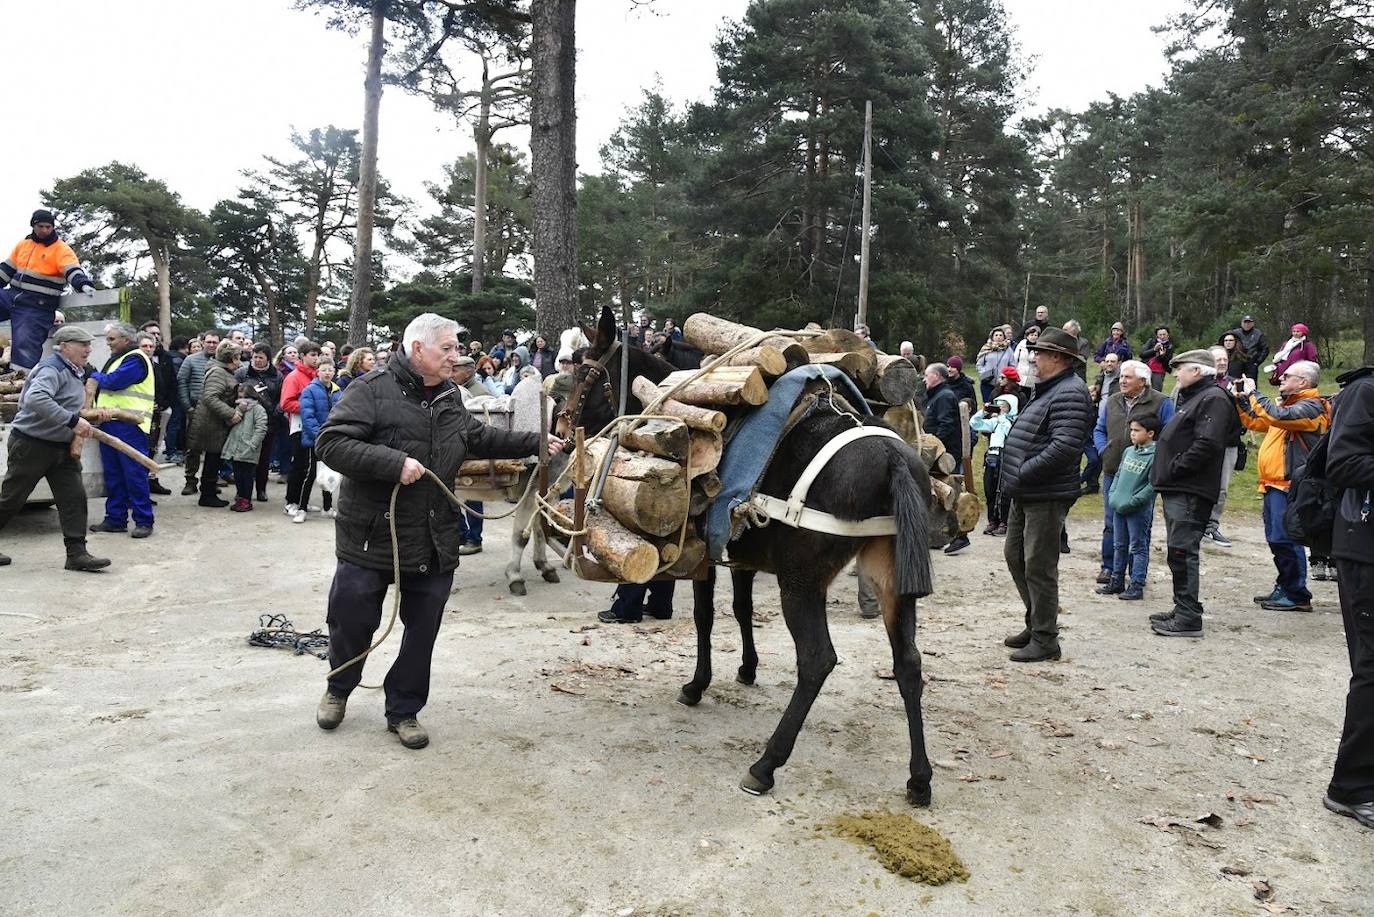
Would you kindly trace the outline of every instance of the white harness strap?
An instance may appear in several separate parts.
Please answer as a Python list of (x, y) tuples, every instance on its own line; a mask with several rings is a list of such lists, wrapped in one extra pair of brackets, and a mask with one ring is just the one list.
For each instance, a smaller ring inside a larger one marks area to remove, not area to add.
[(848, 429), (828, 442), (809, 463), (799, 478), (786, 501), (764, 494), (755, 494), (748, 503), (749, 507), (768, 520), (776, 520), (791, 527), (848, 537), (869, 537), (895, 534), (897, 530), (895, 516), (881, 516), (860, 520), (845, 520), (828, 513), (807, 508), (805, 502), (810, 487), (820, 473), (843, 447), (856, 440), (868, 437), (888, 437), (904, 442), (898, 434), (888, 428), (861, 426)]

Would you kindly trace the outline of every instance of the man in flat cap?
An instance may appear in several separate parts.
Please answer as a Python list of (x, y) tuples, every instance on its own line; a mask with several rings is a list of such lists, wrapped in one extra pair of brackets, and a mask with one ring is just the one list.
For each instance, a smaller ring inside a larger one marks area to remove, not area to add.
[(1215, 383), (1216, 365), (1214, 356), (1207, 349), (1196, 349), (1175, 356), (1171, 364), (1176, 380), (1177, 411), (1174, 418), (1163, 427), (1158, 439), (1151, 483), (1162, 498), (1167, 537), (1167, 559), (1173, 582), (1173, 608), (1150, 616), (1152, 630), (1159, 636), (1201, 638), (1203, 607), (1199, 599), (1200, 583), (1199, 549), (1213, 506), (1219, 497), (1222, 466), (1230, 428), (1236, 411), (1232, 398)]
[[(0, 530), (21, 510), (39, 481), (46, 478), (57, 506), (67, 557), (64, 569), (91, 573), (110, 565), (110, 560), (91, 556), (86, 547), (87, 497), (82, 480), (80, 459), (72, 455), (73, 437), (92, 435), (91, 423), (79, 416), (86, 396), (82, 375), (92, 347), (93, 336), (81, 327), (65, 325), (54, 334), (54, 351), (34, 367), (21, 392), (18, 412), (11, 427), (8, 445), (8, 465), (0, 491)], [(11, 564), (11, 558), (0, 553), (0, 566)]]
[(55, 230), (53, 212), (39, 208), (31, 217), (31, 232), (15, 246), (9, 258), (0, 263), (0, 320), (11, 320), (11, 366), (26, 368), (35, 367), (42, 356), (43, 344), (55, 322), (58, 298), (69, 284), (76, 291), (93, 292), (94, 286), (90, 278), (82, 269), (74, 252)]
[(1077, 338), (1058, 328), (1046, 328), (1029, 348), (1039, 378), (1032, 397), (1012, 425), (1001, 454), (1001, 491), (1011, 498), (1004, 557), (1025, 609), (1025, 629), (1005, 639), (1004, 644), (1015, 649), (1011, 661), (1032, 662), (1061, 658), (1057, 624), (1060, 536), (1067, 513), (1080, 494), (1079, 467), (1081, 455), (1096, 419), (1086, 384), (1071, 369), (1081, 358)]

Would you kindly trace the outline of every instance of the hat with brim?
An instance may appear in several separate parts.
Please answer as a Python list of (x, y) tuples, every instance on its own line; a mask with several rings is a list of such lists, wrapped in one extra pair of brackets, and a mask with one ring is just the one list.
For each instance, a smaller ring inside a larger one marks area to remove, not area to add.
[(1185, 365), (1192, 364), (1206, 367), (1216, 370), (1216, 359), (1208, 349), (1194, 349), (1178, 355), (1170, 362), (1170, 368), (1176, 370)]
[(1044, 352), (1055, 353), (1081, 361), (1085, 360), (1078, 348), (1077, 338), (1058, 328), (1045, 328), (1040, 334), (1036, 342), (1028, 345), (1028, 349)]
[(73, 325), (63, 325), (53, 335), (54, 344), (59, 344), (72, 342), (79, 343), (93, 343), (94, 337), (91, 332), (81, 327)]
[(455, 368), (464, 367), (475, 367), (476, 361), (470, 356), (463, 355), (456, 358), (454, 362)]
[(1122, 322), (1118, 321), (1111, 326), (1111, 330), (1116, 331), (1122, 331), (1124, 334), (1125, 328)]

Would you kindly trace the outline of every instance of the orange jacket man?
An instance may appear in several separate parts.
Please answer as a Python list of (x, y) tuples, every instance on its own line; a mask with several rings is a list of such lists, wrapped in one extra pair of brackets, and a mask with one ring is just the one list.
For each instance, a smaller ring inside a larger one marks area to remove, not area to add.
[(0, 320), (11, 320), (11, 366), (32, 369), (41, 357), (43, 344), (53, 324), (59, 296), (68, 285), (79, 291), (93, 292), (94, 286), (89, 276), (83, 271), (73, 250), (55, 231), (52, 211), (41, 209), (34, 212), (31, 218), (32, 232), (16, 245), (9, 258), (0, 263)]
[(1307, 587), (1307, 565), (1304, 549), (1288, 538), (1282, 522), (1293, 472), (1306, 462), (1306, 455), (1329, 425), (1330, 413), (1327, 403), (1318, 393), (1319, 365), (1309, 361), (1301, 361), (1288, 367), (1280, 379), (1281, 402), (1277, 404), (1254, 391), (1254, 381), (1246, 378), (1246, 391), (1238, 397), (1241, 422), (1249, 429), (1266, 433), (1258, 458), (1259, 489), (1262, 494), (1265, 532), (1278, 574), (1272, 593), (1255, 598), (1266, 610), (1311, 611), (1311, 594)]

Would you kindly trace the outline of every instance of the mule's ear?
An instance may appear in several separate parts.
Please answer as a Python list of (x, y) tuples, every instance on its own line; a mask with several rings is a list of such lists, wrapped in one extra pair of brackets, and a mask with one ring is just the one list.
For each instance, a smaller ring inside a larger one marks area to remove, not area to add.
[(617, 338), (617, 325), (614, 314), (608, 306), (603, 306), (603, 310), (598, 324), (594, 341), (598, 352), (603, 352), (612, 345)]

